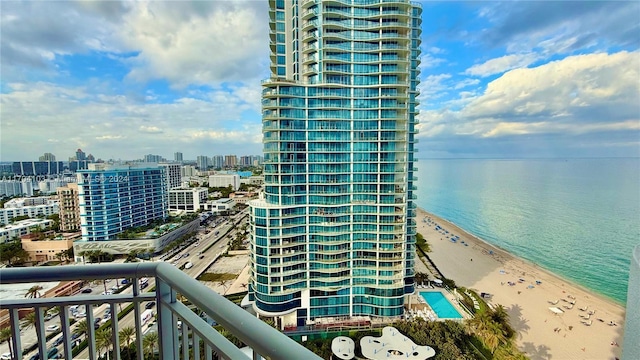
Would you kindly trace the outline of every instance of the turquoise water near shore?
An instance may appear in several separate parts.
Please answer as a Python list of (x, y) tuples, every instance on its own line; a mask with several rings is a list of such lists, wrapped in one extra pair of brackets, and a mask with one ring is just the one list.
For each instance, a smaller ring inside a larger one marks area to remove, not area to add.
[(450, 159), (444, 160), (422, 159), (418, 161), (418, 205), (427, 211), (452, 222), (471, 233), (518, 256), (533, 262), (560, 276), (601, 294), (621, 304), (626, 301), (629, 266), (633, 247), (640, 243), (640, 158), (609, 159), (530, 159), (522, 160)]

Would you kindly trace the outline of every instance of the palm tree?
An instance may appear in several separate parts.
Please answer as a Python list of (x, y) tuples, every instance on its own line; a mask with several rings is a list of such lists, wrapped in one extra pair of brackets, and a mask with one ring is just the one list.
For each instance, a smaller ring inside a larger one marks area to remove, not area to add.
[(27, 329), (31, 327), (35, 327), (36, 322), (37, 320), (35, 311), (27, 314), (22, 320), (23, 320), (21, 325), (22, 329)]
[(15, 358), (13, 354), (13, 348), (11, 343), (12, 335), (12, 331), (10, 327), (5, 327), (0, 330), (0, 343), (4, 342), (6, 340), (8, 343), (9, 350), (10, 354), (10, 358)]
[(157, 344), (159, 343), (158, 333), (156, 332), (151, 332), (144, 336), (143, 341), (143, 347), (148, 353), (152, 358)]
[(75, 327), (73, 331), (73, 333), (80, 335), (82, 335), (87, 333), (89, 329), (88, 325), (87, 320), (81, 320), (83, 321), (78, 322)]
[(119, 335), (119, 340), (121, 344), (126, 343), (127, 355), (128, 353), (128, 358), (131, 359), (130, 346), (132, 336), (136, 335), (136, 330), (132, 327), (125, 327), (120, 330)]
[(96, 346), (101, 354), (103, 348), (106, 352), (107, 360), (109, 359), (109, 349), (112, 344), (112, 335), (111, 328), (104, 328), (96, 332)]
[(39, 285), (34, 285), (28, 290), (24, 297), (27, 298), (36, 298), (41, 297), (41, 295), (40, 290), (41, 290), (45, 289), (41, 286)]

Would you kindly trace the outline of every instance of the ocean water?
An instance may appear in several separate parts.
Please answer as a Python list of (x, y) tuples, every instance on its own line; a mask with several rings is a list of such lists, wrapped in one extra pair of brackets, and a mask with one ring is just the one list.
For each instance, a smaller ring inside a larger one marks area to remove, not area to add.
[(418, 205), (424, 209), (450, 221), (471, 233), (518, 256), (533, 262), (562, 277), (608, 297), (621, 304), (626, 302), (628, 275), (632, 248), (640, 243), (640, 159), (563, 159), (491, 160), (461, 159), (441, 160), (423, 159), (418, 161)]

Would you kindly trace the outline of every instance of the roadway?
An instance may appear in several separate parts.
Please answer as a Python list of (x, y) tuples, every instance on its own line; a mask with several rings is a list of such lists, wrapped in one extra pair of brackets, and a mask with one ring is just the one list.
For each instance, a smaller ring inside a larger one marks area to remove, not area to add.
[[(196, 237), (198, 240), (188, 245), (181, 246), (172, 252), (154, 257), (149, 261), (168, 261), (175, 259), (174, 265), (181, 266), (190, 261), (194, 266), (189, 269), (182, 270), (195, 279), (214, 263), (219, 256), (226, 251), (229, 242), (242, 224), (249, 221), (243, 217), (248, 216), (248, 208), (231, 217), (221, 221), (214, 220), (213, 227), (201, 227)], [(37, 335), (34, 327), (27, 329), (21, 330), (21, 344), (25, 348), (37, 342)], [(119, 321), (119, 328), (129, 327), (135, 327), (135, 319), (133, 310)], [(104, 317), (104, 312), (110, 305), (103, 304), (93, 309), (94, 318)], [(86, 296), (95, 294), (103, 291), (103, 286), (92, 284), (84, 288), (91, 288), (93, 293), (87, 294), (80, 293), (75, 296)], [(56, 325), (60, 326), (60, 320), (59, 316), (55, 316), (47, 322), (45, 326)], [(9, 352), (7, 341), (0, 345), (0, 355)], [(75, 357), (82, 359), (89, 358), (88, 347)], [(48, 349), (52, 348), (56, 339), (62, 336), (61, 332), (60, 335), (53, 337), (47, 344)], [(130, 286), (120, 293), (124, 294), (132, 294), (132, 287)], [(153, 288), (156, 279), (149, 278), (149, 288)], [(37, 349), (23, 357), (27, 359), (36, 354)], [(64, 350), (63, 344), (56, 346), (61, 354)], [(107, 290), (116, 285), (111, 281), (107, 285)], [(144, 304), (140, 304), (140, 312), (144, 311)], [(199, 255), (200, 249), (210, 248)], [(72, 334), (75, 328), (75, 324), (70, 327)], [(129, 303), (122, 303), (122, 308), (126, 307)], [(199, 259), (200, 255), (205, 255), (204, 259)], [(85, 318), (75, 318), (79, 322)], [(204, 232), (210, 230), (209, 234)]]

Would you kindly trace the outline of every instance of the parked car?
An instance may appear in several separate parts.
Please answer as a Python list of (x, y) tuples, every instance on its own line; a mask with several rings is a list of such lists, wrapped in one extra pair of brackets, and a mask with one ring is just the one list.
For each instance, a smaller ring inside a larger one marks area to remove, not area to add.
[(81, 291), (83, 293), (91, 293), (92, 291), (92, 289), (90, 288), (86, 288)]
[(55, 316), (52, 314), (47, 313), (44, 317), (44, 321), (48, 321), (52, 319)]
[(49, 332), (54, 332), (60, 330), (60, 326), (58, 325), (50, 325), (46, 327), (46, 331)]
[(150, 309), (154, 307), (157, 304), (154, 302), (150, 302), (146, 303), (145, 307), (146, 309)]
[(205, 256), (206, 255), (201, 255), (200, 254), (199, 259), (203, 259)]
[(121, 282), (121, 284), (125, 285), (129, 283), (129, 280), (127, 279), (123, 279)]
[(11, 353), (2, 353), (4, 354), (0, 355), (0, 360), (9, 360), (13, 359), (11, 357)]

